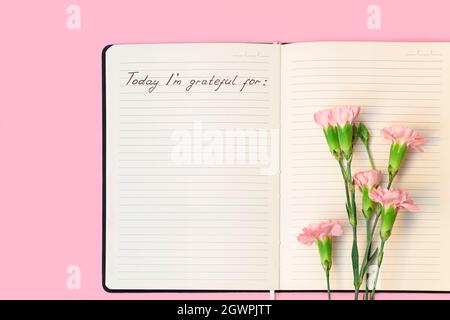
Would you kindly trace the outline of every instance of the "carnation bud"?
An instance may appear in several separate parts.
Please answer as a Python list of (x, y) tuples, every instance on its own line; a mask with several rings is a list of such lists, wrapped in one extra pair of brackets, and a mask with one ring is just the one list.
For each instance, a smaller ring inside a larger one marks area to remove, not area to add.
[(363, 143), (363, 144), (367, 146), (369, 142), (370, 136), (370, 134), (366, 126), (362, 123), (360, 123), (357, 130), (357, 133), (359, 137)]

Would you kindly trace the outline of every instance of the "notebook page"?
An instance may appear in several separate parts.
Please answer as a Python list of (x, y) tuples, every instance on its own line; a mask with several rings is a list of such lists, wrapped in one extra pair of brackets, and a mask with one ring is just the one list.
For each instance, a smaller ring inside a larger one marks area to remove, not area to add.
[(279, 74), (280, 46), (256, 44), (159, 44), (155, 45), (117, 45), (108, 49), (106, 58), (107, 98), (107, 179), (106, 286), (112, 289), (266, 290), (278, 288), (278, 194), (279, 178), (277, 169), (271, 171), (272, 157), (279, 157), (279, 134), (271, 135), (279, 125)]
[[(294, 290), (325, 289), (324, 273), (315, 247), (306, 247), (296, 242), (296, 237), (304, 225), (326, 219), (337, 219), (343, 222), (345, 235), (334, 242), (334, 263), (331, 274), (331, 284), (334, 289), (352, 289), (352, 276), (350, 252), (352, 237), (344, 206), (344, 187), (338, 166), (329, 152), (321, 129), (313, 120), (313, 113), (321, 109), (344, 105), (360, 105), (362, 109), (360, 119), (366, 123), (373, 137), (371, 145), (374, 159), (379, 169), (386, 171), (390, 143), (380, 137), (380, 129), (394, 124), (413, 127), (428, 140), (424, 153), (411, 153), (404, 165), (399, 179), (395, 181), (394, 187), (405, 188), (420, 209), (417, 213), (400, 212), (393, 233), (386, 246), (379, 288), (386, 290), (450, 290), (450, 282), (447, 274), (450, 264), (445, 248), (450, 246), (448, 209), (449, 171), (446, 164), (449, 135), (448, 129), (449, 111), (449, 45), (432, 43), (358, 43), (315, 43), (286, 45), (282, 50), (282, 113), (281, 240), (281, 288)], [(353, 172), (370, 169), (365, 151), (360, 142), (355, 149)], [(360, 256), (364, 254), (365, 222), (359, 219), (359, 240)]]

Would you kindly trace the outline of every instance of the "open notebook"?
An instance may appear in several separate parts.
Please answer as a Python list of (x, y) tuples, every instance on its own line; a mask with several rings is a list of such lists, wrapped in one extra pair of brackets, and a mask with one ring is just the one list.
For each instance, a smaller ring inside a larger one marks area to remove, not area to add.
[[(321, 129), (313, 122), (313, 113), (320, 109), (344, 105), (361, 105), (361, 118), (373, 134), (372, 149), (377, 167), (385, 170), (390, 144), (379, 137), (379, 131), (383, 126), (402, 125), (413, 127), (428, 140), (424, 153), (410, 155), (396, 184), (406, 189), (420, 209), (418, 213), (400, 212), (394, 233), (387, 245), (379, 286), (380, 290), (419, 291), (450, 291), (450, 207), (449, 132), (450, 110), (450, 43), (411, 43), (325, 42), (289, 44), (170, 44), (114, 45), (104, 50), (104, 175), (103, 179), (104, 205), (104, 287), (112, 290), (325, 290), (324, 275), (316, 247), (301, 246), (295, 239), (304, 225), (324, 219), (341, 219), (346, 233), (334, 243), (334, 263), (331, 273), (332, 288), (336, 290), (352, 290), (350, 251), (351, 232), (346, 219), (343, 185), (337, 164), (329, 152)], [(356, 148), (353, 172), (369, 167), (365, 151), (359, 144)], [(364, 244), (365, 224), (360, 221), (360, 249)]]

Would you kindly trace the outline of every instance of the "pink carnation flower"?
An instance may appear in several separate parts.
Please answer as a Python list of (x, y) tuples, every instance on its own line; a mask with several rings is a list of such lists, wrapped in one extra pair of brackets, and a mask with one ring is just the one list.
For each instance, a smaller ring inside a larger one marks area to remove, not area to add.
[(326, 237), (330, 237), (341, 236), (343, 231), (342, 227), (339, 222), (335, 221), (322, 221), (322, 222), (310, 225), (304, 228), (302, 233), (297, 236), (297, 240), (301, 243), (307, 245), (311, 245), (317, 240), (322, 240)]
[(385, 128), (381, 130), (381, 133), (384, 138), (393, 142), (394, 143), (402, 144), (406, 144), (413, 149), (417, 151), (423, 151), (421, 147), (427, 141), (414, 130), (410, 128), (404, 127), (395, 126), (393, 127)]
[(331, 109), (332, 119), (333, 117), (334, 123), (335, 122), (342, 127), (347, 123), (351, 125), (354, 123), (360, 112), (360, 107), (358, 106), (348, 106), (344, 107), (336, 108)]
[(409, 211), (413, 212), (418, 210), (416, 206), (414, 205), (412, 200), (408, 198), (408, 193), (404, 191), (399, 189), (395, 189), (389, 190), (388, 189), (379, 187), (369, 193), (369, 197), (375, 202), (379, 203), (385, 208), (394, 207), (396, 210), (401, 209), (405, 209)]
[(378, 170), (366, 170), (368, 171), (363, 171), (356, 173), (353, 177), (354, 182), (355, 184), (359, 189), (363, 189), (365, 187), (369, 190), (370, 190), (376, 187), (380, 184), (381, 180), (381, 172)]
[(333, 120), (332, 116), (331, 115), (331, 110), (329, 109), (325, 110), (321, 110), (315, 113), (314, 114), (314, 118), (315, 122), (324, 128), (326, 128), (331, 125), (331, 126), (335, 126), (336, 124)]
[(354, 106), (344, 106), (346, 107), (341, 107), (330, 109), (323, 110), (319, 111), (314, 114), (314, 118), (315, 122), (324, 128), (329, 126), (333, 126), (340, 125), (342, 128), (346, 123), (353, 124), (360, 112), (360, 107)]

